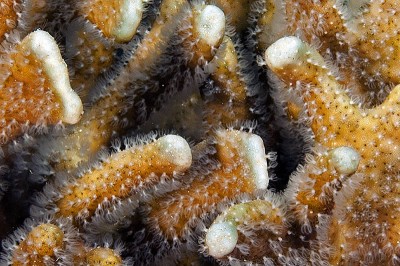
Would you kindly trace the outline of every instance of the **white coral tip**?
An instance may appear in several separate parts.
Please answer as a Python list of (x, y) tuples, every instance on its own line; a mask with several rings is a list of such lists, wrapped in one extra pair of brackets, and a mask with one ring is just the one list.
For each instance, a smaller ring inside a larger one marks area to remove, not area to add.
[(63, 111), (61, 120), (66, 123), (73, 124), (79, 121), (83, 111), (83, 106), (80, 98), (72, 89), (69, 81), (69, 77), (66, 63), (64, 62), (57, 44), (52, 36), (47, 32), (40, 30), (36, 30), (28, 35), (23, 41), (30, 49), (33, 53), (42, 63), (44, 71), (48, 78), (54, 93), (59, 97), (63, 107)]
[(334, 168), (341, 174), (349, 175), (354, 173), (357, 169), (359, 164), (360, 158), (360, 156), (358, 152), (354, 149), (350, 147), (344, 147), (339, 147), (332, 150), (329, 155), (330, 155), (330, 161)]
[(191, 150), (189, 145), (185, 139), (179, 136), (175, 135), (167, 135), (162, 137), (157, 140), (159, 147), (160, 152), (160, 156), (168, 161), (177, 167), (176, 171), (182, 171), (187, 169), (191, 166), (192, 160), (192, 155)]
[(202, 10), (195, 22), (195, 26), (199, 34), (200, 39), (201, 39), (211, 46), (217, 46), (222, 39), (224, 35), (225, 29), (225, 16), (222, 10), (216, 6), (210, 5), (206, 5)]
[(121, 5), (121, 9), (120, 13), (121, 15), (121, 19), (119, 22), (118, 26), (115, 31), (114, 34), (117, 40), (123, 42), (131, 40), (137, 29), (142, 19), (143, 8), (143, 4), (142, 0), (125, 0)]
[(304, 47), (304, 43), (298, 38), (293, 36), (287, 36), (289, 37), (284, 37), (278, 40), (269, 47), (267, 49), (265, 53), (265, 60), (270, 68), (275, 69), (281, 69), (288, 65), (290, 65), (299, 62), (299, 54), (303, 47)]
[(208, 250), (208, 254), (216, 258), (220, 258), (232, 252), (237, 244), (238, 238), (237, 228), (233, 224), (229, 222), (223, 222), (219, 223), (212, 224), (208, 230), (206, 235), (205, 244)]
[(254, 178), (255, 185), (259, 189), (267, 189), (269, 183), (268, 168), (265, 152), (265, 149), (263, 141), (260, 136), (253, 134), (247, 134), (242, 137), (244, 147), (245, 155), (247, 159), (251, 174)]

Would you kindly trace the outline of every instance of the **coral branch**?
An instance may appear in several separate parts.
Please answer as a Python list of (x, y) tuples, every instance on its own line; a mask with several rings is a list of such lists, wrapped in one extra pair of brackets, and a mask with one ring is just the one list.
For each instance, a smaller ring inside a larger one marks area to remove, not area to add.
[(212, 70), (210, 76), (214, 83), (212, 85), (216, 85), (216, 89), (205, 95), (206, 107), (207, 107), (204, 119), (210, 127), (216, 128), (229, 126), (240, 121), (250, 120), (251, 117), (247, 95), (247, 87), (240, 73), (238, 57), (235, 47), (232, 41), (229, 37), (225, 37), (213, 60), (211, 62), (211, 66)]
[[(394, 0), (190, 0), (16, 0), (3, 0), (0, 7), (0, 239), (25, 222), (23, 226), (1, 242), (0, 265), (215, 265), (400, 265), (400, 131), (399, 4)], [(163, 133), (139, 137), (155, 130)]]
[[(127, 103), (126, 97), (132, 96), (133, 82), (139, 82), (145, 80), (151, 70), (159, 59), (161, 54), (165, 51), (168, 41), (171, 37), (177, 25), (174, 15), (179, 17), (186, 5), (185, 1), (167, 0), (162, 3), (160, 14), (154, 24), (150, 32), (148, 32), (135, 52), (131, 57), (126, 65), (112, 81), (108, 82), (103, 90), (102, 94), (98, 99), (94, 101), (90, 109), (84, 115), (80, 124), (70, 130), (68, 135), (55, 140), (50, 145), (55, 147), (50, 156), (55, 154), (59, 157), (56, 168), (60, 169), (68, 170), (76, 168), (80, 164), (87, 163), (100, 149), (109, 144), (112, 135), (122, 131), (124, 123), (122, 115), (126, 113), (130, 107)], [(57, 147), (68, 147), (61, 150)], [(85, 141), (90, 139), (90, 144)]]
[(286, 245), (283, 240), (287, 235), (289, 229), (287, 227), (287, 220), (282, 201), (271, 195), (267, 195), (262, 199), (236, 204), (226, 210), (214, 220), (213, 224), (208, 229), (205, 238), (205, 251), (210, 255), (223, 261), (230, 260), (243, 260), (243, 258), (254, 262), (264, 259), (256, 256), (261, 254), (270, 260), (277, 262), (279, 255), (275, 254), (276, 250), (272, 249), (273, 245)]
[[(330, 214), (334, 211), (332, 226), (328, 230), (332, 234), (329, 240), (335, 247), (331, 262), (348, 264), (357, 261), (368, 261), (377, 256), (376, 261), (388, 262), (394, 260), (398, 255), (396, 248), (384, 252), (387, 246), (398, 247), (398, 236), (394, 233), (400, 225), (394, 220), (398, 215), (398, 210), (393, 208), (389, 219), (387, 209), (380, 209), (382, 204), (387, 206), (398, 201), (398, 184), (397, 170), (393, 168), (400, 156), (398, 130), (398, 125), (392, 118), (400, 113), (400, 106), (398, 100), (399, 86), (395, 87), (384, 103), (372, 109), (362, 109), (355, 105), (351, 101), (329, 73), (329, 69), (316, 51), (295, 37), (287, 37), (276, 41), (266, 52), (266, 61), (273, 71), (288, 85), (300, 82), (304, 101), (310, 117), (312, 131), (314, 132), (317, 149), (316, 158), (308, 160), (306, 166), (294, 176), (288, 186), (287, 194), (298, 219), (302, 222), (306, 231), (312, 232), (309, 222), (313, 225), (317, 224), (318, 216), (322, 214)], [(340, 160), (334, 159), (340, 146), (352, 147), (354, 155), (348, 157), (347, 153), (340, 152)], [(347, 159), (352, 166), (352, 160), (355, 156), (360, 158), (359, 166), (342, 169), (347, 163), (342, 164)], [(368, 228), (372, 223), (376, 229), (367, 234)], [(343, 234), (335, 233), (339, 225)], [(350, 188), (346, 182), (359, 185)], [(360, 240), (365, 244), (361, 247), (357, 246)], [(350, 177), (343, 177), (350, 173)]]
[(108, 2), (100, 1), (84, 1), (76, 4), (78, 12), (81, 15), (75, 20), (71, 24), (68, 28), (66, 36), (68, 40), (67, 45), (67, 54), (71, 61), (70, 63), (74, 70), (71, 83), (73, 88), (79, 91), (80, 96), (89, 102), (91, 93), (93, 93), (93, 87), (100, 78), (114, 66), (118, 64), (117, 48), (122, 49), (126, 47), (125, 43), (131, 41), (137, 30), (142, 19), (144, 6), (141, 0), (128, 0), (124, 1), (112, 1)]
[(66, 123), (73, 124), (78, 122), (81, 116), (83, 107), (81, 101), (75, 92), (71, 88), (67, 69), (65, 63), (62, 58), (55, 40), (46, 32), (39, 30), (30, 34), (21, 41), (3, 60), (4, 64), (0, 67), (3, 73), (1, 77), (1, 101), (2, 111), (0, 115), (1, 123), (0, 127), (2, 144), (13, 139), (30, 126), (36, 126), (40, 127), (41, 124), (56, 124), (61, 121)]
[[(266, 50), (265, 59), (269, 67), (289, 86), (299, 86), (304, 99), (307, 103), (307, 109), (309, 117), (311, 117), (311, 127), (315, 133), (315, 140), (331, 148), (345, 145), (337, 140), (336, 135), (344, 135), (358, 127), (362, 114), (355, 104), (351, 104), (351, 100), (347, 95), (330, 70), (324, 60), (317, 51), (296, 37), (286, 37), (277, 41)], [(330, 135), (326, 132), (332, 132), (335, 134)]]
[[(266, 157), (263, 143), (260, 137), (250, 133), (233, 130), (220, 130), (216, 132), (216, 141), (215, 146), (218, 165), (215, 170), (203, 176), (193, 176), (190, 183), (159, 198), (155, 198), (148, 203), (148, 222), (165, 238), (176, 241), (190, 238), (190, 232), (196, 223), (200, 223), (199, 219), (205, 219), (205, 217), (214, 213), (217, 206), (222, 203), (228, 203), (233, 201), (242, 195), (247, 194), (253, 194), (258, 191), (266, 189), (269, 181), (268, 176)], [(207, 159), (203, 159), (203, 163), (207, 163)]]
[(385, 81), (396, 84), (400, 83), (399, 73), (400, 67), (398, 60), (399, 54), (399, 48), (400, 42), (398, 38), (398, 33), (400, 29), (400, 24), (395, 14), (399, 12), (400, 8), (397, 2), (392, 0), (384, 1), (360, 1), (359, 6), (351, 6), (355, 3), (346, 3), (346, 1), (338, 1), (340, 10), (344, 17), (344, 24), (348, 30), (344, 35), (343, 38), (351, 47), (357, 51), (364, 60), (365, 70), (371, 76), (375, 76)]
[(71, 224), (70, 220), (61, 218), (55, 220), (51, 218), (37, 221), (33, 220), (25, 220), (25, 228), (20, 229), (12, 236), (4, 242), (6, 253), (0, 255), (0, 263), (7, 265), (36, 265), (38, 266), (51, 265), (127, 265), (122, 259), (118, 251), (105, 247), (100, 247), (92, 248), (85, 245), (78, 232)]
[[(116, 198), (123, 199), (131, 195), (132, 191), (148, 187), (152, 184), (157, 184), (159, 180), (168, 177), (172, 177), (177, 173), (183, 172), (190, 167), (192, 160), (191, 150), (188, 144), (183, 138), (173, 135), (166, 135), (150, 143), (144, 144), (134, 145), (123, 151), (119, 151), (89, 170), (83, 173), (69, 184), (61, 188), (58, 197), (53, 201), (56, 206), (55, 212), (58, 216), (87, 219), (91, 217), (99, 206), (103, 203)], [(55, 192), (50, 192), (50, 196)]]
[(74, 254), (77, 260), (81, 247), (79, 235), (67, 219), (60, 219), (54, 220), (50, 218), (46, 218), (39, 221), (29, 220), (25, 220), (25, 226), (19, 229), (3, 243), (6, 253), (1, 254), (1, 263), (7, 265), (55, 265), (56, 262), (68, 264), (74, 260)]
[(192, 54), (191, 56), (189, 65), (193, 68), (199, 65), (203, 66), (206, 62), (211, 61), (214, 55), (214, 49), (218, 47), (222, 41), (225, 31), (225, 16), (221, 9), (212, 5), (193, 5), (191, 14), (188, 19), (189, 21), (188, 29), (181, 32), (184, 39), (183, 46), (186, 51)]
[(143, 6), (142, 0), (134, 0), (112, 1), (92, 0), (94, 1), (86, 1), (80, 4), (80, 11), (87, 16), (87, 19), (99, 28), (104, 35), (108, 38), (114, 39), (118, 42), (126, 42), (132, 39), (142, 18)]
[[(35, 263), (45, 265), (46, 261), (50, 259), (50, 257), (54, 257), (56, 251), (61, 249), (63, 245), (64, 234), (60, 228), (54, 225), (50, 224), (41, 224), (31, 230), (24, 241), (20, 243), (17, 249), (13, 255), (13, 265), (17, 265), (25, 263)], [(28, 258), (24, 257), (27, 253)]]
[(234, 26), (237, 32), (242, 32), (248, 27), (248, 23), (247, 18), (250, 12), (250, 7), (253, 1), (254, 0), (217, 0), (213, 1), (208, 1), (222, 9), (225, 14), (228, 14), (227, 20), (228, 24)]

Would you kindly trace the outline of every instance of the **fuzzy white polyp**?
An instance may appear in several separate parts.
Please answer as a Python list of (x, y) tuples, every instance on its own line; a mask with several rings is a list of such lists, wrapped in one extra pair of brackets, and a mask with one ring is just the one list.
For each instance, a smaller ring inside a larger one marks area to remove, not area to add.
[(22, 44), (27, 46), (36, 58), (41, 61), (44, 70), (44, 74), (48, 77), (51, 88), (56, 95), (60, 98), (62, 105), (62, 109), (63, 111), (61, 120), (66, 123), (70, 124), (74, 124), (78, 122), (83, 112), (83, 106), (80, 98), (71, 87), (68, 73), (67, 66), (62, 57), (58, 46), (53, 37), (47, 32), (40, 30), (36, 30), (23, 39)]
[(116, 29), (115, 28), (114, 34), (117, 41), (127, 41), (131, 40), (137, 29), (142, 19), (143, 9), (143, 0), (124, 0), (121, 6), (120, 14), (121, 18)]
[(180, 171), (188, 169), (191, 165), (192, 161), (192, 155), (191, 150), (189, 145), (185, 139), (179, 136), (175, 135), (167, 135), (158, 139), (156, 142), (159, 148), (159, 155), (164, 159), (176, 166), (176, 171)]
[(199, 15), (195, 21), (195, 27), (199, 35), (200, 39), (201, 39), (211, 46), (217, 46), (221, 40), (224, 34), (225, 30), (225, 16), (222, 10), (215, 6), (211, 5), (206, 5), (201, 11)]
[(345, 147), (339, 147), (332, 150), (329, 154), (331, 163), (338, 173), (347, 175), (352, 174), (357, 170), (359, 164), (360, 158), (360, 156), (358, 152), (354, 149), (353, 148), (344, 146)]
[(292, 36), (287, 36), (289, 37), (284, 37), (278, 40), (269, 47), (267, 49), (265, 53), (265, 60), (270, 68), (275, 69), (281, 69), (288, 65), (291, 65), (299, 62), (299, 54), (307, 47), (299, 38)]
[(220, 222), (211, 225), (207, 232), (205, 240), (205, 245), (207, 248), (208, 254), (216, 258), (220, 258), (231, 253), (234, 249), (237, 243), (238, 239), (238, 235), (236, 226), (229, 222)]
[(265, 152), (265, 149), (263, 141), (258, 135), (252, 134), (246, 134), (242, 136), (242, 143), (244, 147), (244, 151), (251, 175), (254, 177), (255, 186), (259, 189), (267, 189), (269, 183), (268, 168)]

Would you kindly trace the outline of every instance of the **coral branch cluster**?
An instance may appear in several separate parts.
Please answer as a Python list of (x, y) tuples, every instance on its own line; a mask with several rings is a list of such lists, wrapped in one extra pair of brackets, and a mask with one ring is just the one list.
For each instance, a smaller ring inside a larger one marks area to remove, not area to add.
[(211, 1), (165, 0), (55, 1), (7, 0), (0, 3), (0, 213), (1, 265), (276, 265), (400, 265), (400, 131), (399, 37), (399, 4), (392, 0), (369, 1), (337, 0), (219, 0)]

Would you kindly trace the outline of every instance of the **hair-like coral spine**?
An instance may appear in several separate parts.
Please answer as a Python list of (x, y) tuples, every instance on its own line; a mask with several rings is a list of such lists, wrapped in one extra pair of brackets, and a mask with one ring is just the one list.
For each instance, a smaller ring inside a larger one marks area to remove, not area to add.
[(17, 21), (17, 12), (15, 8), (17, 4), (15, 0), (6, 0), (8, 1), (3, 1), (1, 6), (0, 8), (1, 12), (0, 25), (0, 33), (1, 39), (4, 39), (4, 35), (9, 32), (16, 27)]
[(116, 51), (117, 45), (108, 39), (102, 37), (92, 23), (79, 18), (70, 23), (66, 35), (67, 42), (66, 51), (66, 57), (68, 60), (69, 68), (74, 70), (71, 76), (71, 85), (73, 89), (77, 91), (84, 102), (90, 102), (92, 93), (94, 93), (96, 83), (105, 75), (112, 71), (117, 60)]
[(4, 47), (9, 45), (4, 42), (5, 40), (14, 44), (15, 38), (24, 38), (28, 34), (33, 31), (37, 29), (37, 25), (44, 23), (47, 16), (49, 9), (46, 1), (24, 0), (7, 0), (1, 2), (0, 11), (0, 41)]

